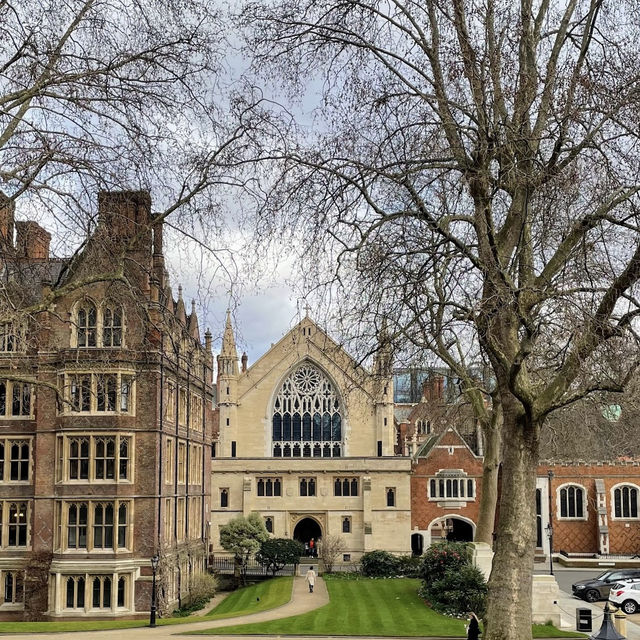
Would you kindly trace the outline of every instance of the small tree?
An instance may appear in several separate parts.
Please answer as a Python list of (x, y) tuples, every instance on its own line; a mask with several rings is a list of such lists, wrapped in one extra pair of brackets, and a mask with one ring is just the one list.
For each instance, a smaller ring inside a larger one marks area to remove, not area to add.
[(264, 566), (267, 570), (271, 571), (273, 576), (288, 564), (297, 564), (304, 551), (303, 545), (299, 541), (283, 538), (271, 538), (262, 542), (259, 552), (256, 555), (256, 560)]
[(332, 573), (334, 565), (346, 548), (346, 544), (344, 538), (338, 535), (327, 535), (321, 539), (321, 553), (326, 573)]
[(251, 513), (248, 517), (238, 516), (220, 528), (220, 536), (221, 546), (234, 554), (235, 568), (235, 578), (241, 577), (243, 586), (246, 583), (246, 574), (248, 562), (251, 555), (258, 552), (262, 542), (268, 539), (269, 535), (260, 516), (256, 513)]

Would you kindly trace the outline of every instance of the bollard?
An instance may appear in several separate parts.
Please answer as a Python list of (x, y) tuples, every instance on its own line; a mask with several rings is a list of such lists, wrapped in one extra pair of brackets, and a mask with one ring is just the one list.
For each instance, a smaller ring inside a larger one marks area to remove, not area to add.
[(619, 609), (614, 615), (614, 625), (618, 633), (626, 637), (627, 633), (627, 616), (623, 611)]
[(603, 621), (600, 630), (594, 635), (590, 636), (590, 640), (625, 640), (625, 636), (619, 634), (615, 628), (611, 619), (611, 610), (608, 602), (605, 603)]

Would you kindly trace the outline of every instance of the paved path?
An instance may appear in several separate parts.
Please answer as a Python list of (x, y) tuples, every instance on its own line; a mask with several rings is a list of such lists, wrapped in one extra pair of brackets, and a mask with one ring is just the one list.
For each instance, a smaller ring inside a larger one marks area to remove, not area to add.
[(175, 635), (202, 629), (217, 628), (239, 624), (260, 622), (289, 617), (308, 612), (325, 605), (329, 602), (329, 597), (325, 582), (322, 578), (317, 578), (313, 594), (309, 593), (308, 587), (304, 578), (295, 576), (291, 600), (287, 603), (274, 609), (238, 617), (174, 625), (159, 626), (154, 629), (146, 627), (98, 631), (84, 631), (64, 633), (12, 634), (0, 634), (1, 640), (23, 640), (30, 636), (39, 640), (61, 640), (68, 637), (74, 640), (108, 640), (112, 638), (119, 640), (166, 640), (170, 638), (176, 640)]

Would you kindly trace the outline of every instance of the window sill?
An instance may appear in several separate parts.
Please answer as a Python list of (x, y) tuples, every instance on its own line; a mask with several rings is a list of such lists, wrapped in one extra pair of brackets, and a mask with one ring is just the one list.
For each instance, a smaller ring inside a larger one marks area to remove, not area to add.
[(560, 516), (555, 519), (559, 522), (584, 522), (588, 520), (588, 516), (584, 517), (564, 517)]

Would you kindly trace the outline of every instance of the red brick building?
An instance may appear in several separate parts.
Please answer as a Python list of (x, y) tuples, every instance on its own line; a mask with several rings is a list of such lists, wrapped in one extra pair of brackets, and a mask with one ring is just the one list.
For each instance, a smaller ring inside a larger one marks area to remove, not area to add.
[[(640, 553), (640, 460), (590, 463), (574, 462), (541, 463), (538, 469), (536, 496), (536, 527), (538, 555), (549, 555), (549, 540), (546, 527), (551, 523), (553, 530), (553, 552), (574, 556), (614, 555), (631, 556)], [(475, 441), (467, 419), (463, 421), (463, 436), (451, 425), (456, 424), (455, 413), (449, 413), (448, 424), (422, 430), (416, 422), (430, 415), (443, 415), (442, 398), (426, 390), (421, 403), (412, 408), (399, 434), (399, 440), (418, 445), (413, 460), (411, 485), (412, 497), (412, 549), (416, 554), (434, 541), (442, 539), (473, 540), (478, 516), (479, 501), (482, 491), (482, 451), (479, 440)], [(438, 425), (438, 421), (430, 421), (430, 425)], [(465, 416), (461, 410), (457, 415)]]
[(6, 296), (0, 305), (0, 619), (131, 616), (149, 611), (151, 595), (151, 556), (159, 555), (159, 604), (172, 606), (188, 593), (190, 578), (204, 570), (208, 538), (210, 470), (214, 390), (210, 333), (202, 346), (195, 309), (187, 314), (181, 292), (174, 301), (164, 264), (162, 223), (153, 221), (149, 194), (142, 192), (100, 192), (98, 200), (98, 225), (80, 252), (67, 260), (49, 257), (50, 234), (33, 221), (14, 221), (14, 204), (4, 197), (0, 205), (1, 275)]

